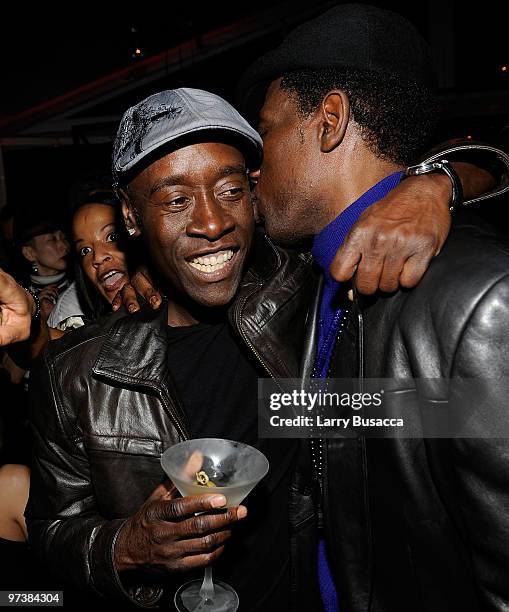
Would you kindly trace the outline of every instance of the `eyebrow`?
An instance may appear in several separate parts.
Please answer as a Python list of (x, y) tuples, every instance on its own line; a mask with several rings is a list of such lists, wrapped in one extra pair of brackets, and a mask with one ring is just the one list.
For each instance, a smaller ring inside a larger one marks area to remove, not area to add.
[[(150, 196), (163, 188), (173, 186), (185, 184), (189, 181), (188, 177), (184, 175), (171, 175), (156, 182), (150, 189)], [(239, 164), (235, 165), (228, 165), (221, 168), (218, 173), (219, 177), (226, 177), (235, 174), (246, 174), (247, 170), (245, 164)]]
[[(103, 232), (104, 230), (110, 226), (115, 226), (115, 222), (111, 222), (106, 224), (101, 228), (100, 228), (99, 232)], [(81, 242), (84, 242), (84, 239), (80, 238), (74, 241), (75, 246), (76, 245)]]

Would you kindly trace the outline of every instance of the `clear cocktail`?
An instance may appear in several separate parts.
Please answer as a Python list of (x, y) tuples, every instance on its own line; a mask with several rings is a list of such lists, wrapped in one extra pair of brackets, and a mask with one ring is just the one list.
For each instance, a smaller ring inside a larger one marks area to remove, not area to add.
[[(226, 497), (228, 507), (237, 506), (266, 474), (269, 468), (268, 460), (260, 451), (246, 444), (218, 438), (202, 438), (182, 442), (166, 450), (161, 457), (162, 467), (183, 496), (220, 493)], [(234, 589), (225, 583), (212, 581), (212, 568), (206, 568), (203, 582), (197, 580), (191, 581), (181, 586), (175, 596), (175, 604), (178, 610), (184, 612), (197, 612), (201, 610), (207, 610), (211, 612), (232, 612), (236, 610), (239, 602), (237, 594)]]

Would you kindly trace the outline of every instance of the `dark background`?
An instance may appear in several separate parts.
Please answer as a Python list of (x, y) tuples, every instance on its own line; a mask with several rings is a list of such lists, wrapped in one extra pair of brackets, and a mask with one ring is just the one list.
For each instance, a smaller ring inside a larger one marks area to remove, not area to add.
[[(5, 181), (0, 205), (6, 201), (15, 207), (41, 206), (60, 209), (66, 206), (71, 185), (83, 175), (108, 171), (111, 143), (120, 116), (128, 106), (161, 89), (186, 86), (210, 89), (232, 101), (236, 84), (244, 69), (258, 56), (278, 43), (290, 29), (313, 14), (324, 11), (331, 3), (261, 2), (251, 5), (241, 3), (235, 8), (225, 3), (141, 3), (130, 9), (127, 4), (107, 5), (115, 10), (110, 18), (104, 15), (104, 6), (88, 4), (63, 5), (57, 9), (32, 9), (25, 5), (10, 10), (0, 23), (1, 90), (0, 103), (0, 139)], [(439, 77), (441, 117), (436, 141), (457, 137), (471, 137), (504, 146), (509, 137), (503, 130), (509, 123), (509, 86), (508, 3), (481, 2), (473, 8), (465, 3), (430, 0), (419, 2), (371, 2), (377, 5), (397, 11), (409, 18), (432, 45)], [(155, 77), (147, 78), (146, 63), (158, 55), (163, 67)], [(210, 32), (220, 35), (213, 54), (208, 54)], [(171, 63), (180, 52), (182, 63), (164, 71), (164, 61)], [(221, 36), (230, 37), (238, 32), (240, 37), (233, 43), (221, 43)], [(195, 48), (190, 57), (185, 55), (185, 44)]]

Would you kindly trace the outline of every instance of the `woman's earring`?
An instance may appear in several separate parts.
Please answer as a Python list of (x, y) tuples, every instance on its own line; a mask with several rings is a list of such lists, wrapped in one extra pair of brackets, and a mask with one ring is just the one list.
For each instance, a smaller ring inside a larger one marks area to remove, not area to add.
[(129, 235), (132, 236), (136, 233), (136, 232), (135, 228), (130, 228), (127, 230)]
[(38, 272), (38, 265), (36, 261), (33, 261), (31, 264), (31, 268), (34, 275), (36, 275)]

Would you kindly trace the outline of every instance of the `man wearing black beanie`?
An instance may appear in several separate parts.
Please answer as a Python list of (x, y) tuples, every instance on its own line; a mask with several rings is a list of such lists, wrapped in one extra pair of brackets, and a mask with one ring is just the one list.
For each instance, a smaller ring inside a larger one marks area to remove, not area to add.
[[(309, 340), (302, 376), (321, 378), (395, 378), (410, 383), (391, 398), (408, 397), (406, 425), (415, 433), (376, 439), (367, 431), (353, 438), (314, 439), (303, 443), (303, 455), (309, 451), (310, 482), (302, 482), (301, 501), (308, 490), (315, 490), (316, 521), (301, 506), (300, 547), (295, 556), (293, 584), (303, 586), (300, 608), (315, 584), (309, 570), (314, 557), (324, 609), (345, 612), (461, 611), (509, 610), (509, 443), (506, 432), (509, 428), (503, 379), (509, 375), (509, 352), (506, 341), (509, 330), (509, 243), (490, 228), (462, 215), (457, 178), (448, 163), (421, 165), (406, 171), (406, 175), (437, 170), (453, 181), (453, 231), (417, 288), (348, 301), (341, 261), (333, 278), (329, 269), (336, 252), (355, 221), (366, 209), (376, 213), (377, 203), (405, 177), (405, 166), (416, 161), (429, 137), (434, 115), (430, 90), (432, 82), (428, 49), (413, 27), (399, 15), (366, 5), (340, 5), (293, 31), (278, 48), (255, 63), (240, 86), (246, 112), (260, 110), (258, 129), (264, 141), (264, 160), (260, 171), (253, 175), (258, 206), (271, 236), (289, 244), (312, 238), (314, 259), (324, 275), (314, 314), (308, 318)], [(425, 400), (452, 414), (451, 379), (476, 379), (476, 397), (481, 406), (465, 404), (473, 429), (466, 436), (414, 434), (425, 429), (419, 402)], [(395, 288), (394, 279), (405, 274), (386, 261), (380, 285)], [(374, 264), (369, 259), (354, 262), (360, 272)], [(418, 384), (417, 380), (441, 379), (443, 385)], [(373, 236), (374, 243), (384, 241), (384, 236)]]

